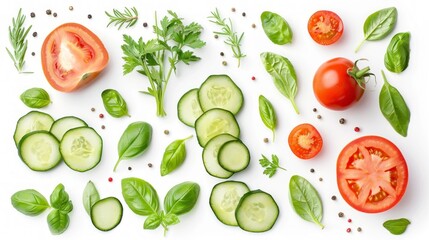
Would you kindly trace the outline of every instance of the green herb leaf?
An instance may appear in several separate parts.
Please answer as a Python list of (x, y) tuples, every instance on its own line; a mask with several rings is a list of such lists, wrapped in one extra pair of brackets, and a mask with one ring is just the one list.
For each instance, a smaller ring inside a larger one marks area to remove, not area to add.
[(274, 43), (279, 45), (283, 45), (292, 42), (293, 33), (289, 25), (285, 19), (279, 15), (275, 13), (268, 11), (264, 11), (261, 15), (261, 22), (265, 33), (270, 40)]
[(380, 40), (386, 37), (390, 33), (392, 32), (396, 24), (397, 20), (397, 14), (398, 16), (397, 10), (394, 6), (389, 8), (382, 9), (371, 14), (366, 20), (363, 27), (364, 33), (364, 38), (362, 42), (358, 46), (354, 52), (358, 52), (363, 43), (367, 40), (372, 41)]
[(160, 170), (161, 176), (164, 176), (168, 174), (176, 169), (182, 165), (186, 157), (186, 147), (185, 142), (192, 137), (192, 135), (188, 137), (183, 139), (173, 141), (173, 142), (169, 144), (165, 150), (161, 164)]
[(156, 213), (152, 213), (154, 214), (149, 215), (146, 219), (144, 223), (144, 229), (155, 229), (159, 227), (160, 226), (162, 222), (162, 218)]
[(15, 67), (19, 73), (32, 73), (30, 72), (23, 72), (23, 68), (25, 63), (25, 57), (28, 45), (28, 41), (26, 38), (32, 26), (31, 24), (28, 28), (24, 27), (26, 16), (22, 14), (22, 9), (20, 9), (18, 13), (17, 17), (12, 19), (12, 26), (9, 26), (9, 39), (12, 46), (13, 52), (6, 47), (8, 54), (14, 63)]
[(148, 216), (153, 214), (157, 214), (159, 207), (159, 199), (156, 191), (151, 184), (141, 179), (137, 178), (125, 178), (121, 180), (122, 194), (125, 201), (130, 209), (136, 214), (144, 216)]
[(269, 52), (265, 52), (260, 55), (263, 64), (267, 72), (272, 76), (274, 83), (276, 87), (284, 96), (290, 100), (293, 106), (296, 113), (299, 114), (299, 111), (296, 105), (295, 101), (295, 97), (297, 93), (298, 89), (296, 73), (294, 68), (290, 61), (286, 58), (277, 54)]
[(57, 235), (61, 234), (66, 231), (69, 225), (70, 221), (68, 214), (64, 213), (61, 211), (57, 209), (53, 209), (49, 214), (47, 217), (47, 220), (49, 228), (52, 234)]
[(262, 120), (266, 127), (273, 131), (273, 142), (275, 139), (275, 130), (277, 123), (277, 119), (275, 111), (273, 106), (269, 100), (267, 99), (262, 95), (260, 95), (259, 98), (259, 113)]
[(86, 186), (84, 190), (82, 199), (84, 207), (89, 216), (90, 214), (91, 216), (91, 209), (94, 204), (101, 199), (97, 189), (92, 181), (89, 181)]
[(175, 225), (179, 223), (180, 223), (180, 221), (179, 217), (175, 214), (169, 213), (171, 214), (165, 214), (167, 215), (163, 216), (163, 220), (162, 222), (167, 226)]
[(119, 92), (113, 89), (107, 89), (102, 92), (101, 96), (103, 101), (104, 106), (107, 112), (112, 116), (118, 118), (125, 116), (130, 116), (128, 112), (127, 104)]
[(196, 203), (198, 199), (200, 190), (200, 186), (196, 183), (192, 182), (184, 182), (175, 186), (169, 190), (165, 197), (164, 202), (164, 208), (168, 216), (170, 214), (181, 215), (188, 212), (193, 208)]
[(125, 130), (122, 135), (118, 143), (118, 153), (119, 157), (115, 165), (114, 170), (115, 171), (120, 161), (124, 159), (130, 159), (136, 157), (144, 152), (149, 146), (151, 142), (152, 134), (152, 129), (151, 125), (145, 122), (138, 121), (140, 122), (135, 122), (130, 124)]
[(71, 200), (69, 200), (69, 196), (67, 192), (66, 192), (63, 184), (58, 184), (51, 194), (50, 197), (51, 206), (54, 208), (59, 210), (66, 214), (72, 211), (73, 207)]
[(388, 47), (384, 57), (384, 64), (387, 69), (392, 72), (399, 73), (405, 70), (408, 66), (410, 55), (410, 32), (405, 32), (403, 33), (397, 33), (391, 40)]
[(396, 88), (389, 84), (383, 71), (382, 70), (382, 75), (384, 80), (384, 84), (380, 91), (379, 98), (379, 106), (381, 111), (383, 115), (388, 121), (397, 133), (398, 133), (406, 138), (410, 119), (410, 111), (405, 101), (400, 93)]
[(49, 94), (43, 89), (41, 88), (30, 88), (22, 93), (20, 96), (21, 101), (27, 106), (31, 108), (42, 108), (47, 106), (51, 103)]
[(262, 157), (259, 161), (260, 165), (264, 168), (263, 174), (268, 175), (269, 179), (270, 178), (277, 172), (277, 169), (280, 169), (286, 171), (286, 169), (280, 166), (279, 163), (279, 159), (277, 156), (277, 155), (272, 154), (272, 161), (269, 160), (266, 156), (262, 155)]
[(395, 235), (399, 235), (405, 232), (408, 226), (411, 222), (407, 219), (405, 218), (402, 218), (398, 219), (388, 220), (383, 223), (383, 227), (384, 227), (391, 233)]
[(31, 189), (27, 189), (27, 190), (18, 191), (12, 195), (11, 200), (12, 205), (15, 209), (24, 214), (30, 216), (36, 216), (40, 214), (50, 207), (50, 206), (47, 200), (42, 194), (35, 190)]
[(318, 193), (314, 187), (305, 178), (295, 175), (291, 177), (289, 184), (290, 201), (296, 213), (303, 219), (307, 221), (314, 222), (322, 228), (324, 228), (323, 224), (321, 223), (323, 215), (323, 208), (321, 200)]
[(114, 26), (118, 26), (118, 30), (121, 29), (124, 24), (126, 24), (125, 27), (126, 28), (130, 27), (135, 25), (138, 19), (138, 12), (136, 8), (132, 6), (131, 10), (128, 8), (126, 6), (124, 12), (120, 12), (119, 10), (115, 9), (113, 9), (113, 13), (108, 13), (106, 10), (105, 13), (109, 18), (110, 20), (107, 26), (108, 27), (112, 24), (114, 24)]

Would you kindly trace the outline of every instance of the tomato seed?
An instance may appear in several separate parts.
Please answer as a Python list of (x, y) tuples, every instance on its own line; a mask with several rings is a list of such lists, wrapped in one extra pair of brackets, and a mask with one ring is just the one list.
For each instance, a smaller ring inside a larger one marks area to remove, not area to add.
[(109, 182), (112, 182), (113, 180), (112, 176), (111, 178), (110, 176), (108, 179)]
[(351, 232), (351, 228), (347, 228), (346, 232), (347, 230), (347, 233), (349, 233)]
[(360, 128), (359, 127), (355, 127), (354, 130), (356, 132), (360, 132)]

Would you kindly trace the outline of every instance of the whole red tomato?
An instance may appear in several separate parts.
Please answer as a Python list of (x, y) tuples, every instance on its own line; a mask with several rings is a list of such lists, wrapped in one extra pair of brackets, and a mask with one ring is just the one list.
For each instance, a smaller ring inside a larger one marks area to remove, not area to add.
[(366, 67), (361, 70), (356, 66), (357, 60), (355, 63), (345, 58), (334, 58), (322, 64), (316, 72), (313, 81), (313, 87), (314, 93), (318, 101), (325, 107), (334, 110), (343, 110), (348, 108), (361, 99), (365, 89), (365, 78), (373, 74), (369, 72), (369, 67)]

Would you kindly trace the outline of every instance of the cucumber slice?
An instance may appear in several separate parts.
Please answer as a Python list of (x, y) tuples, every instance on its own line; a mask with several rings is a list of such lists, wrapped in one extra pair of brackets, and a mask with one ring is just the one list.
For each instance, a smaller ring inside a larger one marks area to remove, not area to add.
[(210, 206), (218, 220), (223, 223), (227, 225), (234, 226), (238, 226), (235, 216), (235, 211), (238, 204), (242, 196), (251, 190), (248, 187), (245, 183), (238, 181), (226, 181), (216, 184), (213, 188), (209, 200)]
[(201, 107), (203, 111), (207, 111), (214, 108), (221, 108), (229, 111), (236, 115), (239, 112), (243, 104), (244, 98), (241, 90), (228, 75), (211, 75), (203, 82), (198, 93), (198, 97)]
[(247, 147), (239, 140), (234, 140), (224, 143), (219, 150), (217, 159), (221, 167), (228, 171), (236, 173), (246, 169), (250, 162), (250, 153)]
[(102, 139), (98, 133), (92, 128), (88, 127), (78, 127), (70, 130), (65, 133), (60, 143), (60, 151), (66, 164), (72, 169), (76, 171), (82, 172), (87, 171), (93, 168), (100, 162), (102, 154), (103, 143)]
[(109, 197), (100, 200), (95, 203), (91, 208), (91, 220), (94, 226), (98, 229), (102, 231), (109, 231), (113, 229), (118, 226), (122, 219), (123, 213), (123, 207), (120, 201), (115, 197)]
[(62, 158), (59, 149), (59, 141), (49, 132), (45, 130), (41, 130), (37, 131), (34, 131), (27, 134), (23, 137), (19, 143), (18, 148), (19, 156), (27, 166), (31, 169), (35, 171), (46, 171), (51, 169), (58, 165)]
[(23, 116), (17, 121), (16, 128), (14, 134), (14, 140), (17, 147), (19, 143), (19, 142), (24, 135), (30, 132), (41, 130), (44, 130), (49, 131), (54, 121), (54, 120), (49, 114), (38, 111), (30, 111), (30, 112)]
[(222, 168), (217, 159), (219, 150), (224, 143), (233, 140), (237, 140), (237, 138), (229, 134), (222, 134), (215, 137), (209, 141), (203, 151), (202, 156), (204, 166), (208, 174), (212, 176), (225, 179), (231, 177), (233, 173)]
[(198, 98), (198, 89), (196, 88), (190, 90), (183, 95), (180, 99), (177, 107), (178, 117), (181, 122), (188, 126), (193, 127), (195, 126), (195, 121), (203, 114), (203, 110), (201, 108)]
[(69, 130), (78, 127), (86, 127), (88, 126), (85, 121), (79, 118), (72, 116), (67, 116), (59, 119), (55, 120), (50, 129), (50, 132), (60, 141), (65, 133)]
[(233, 114), (228, 111), (223, 109), (215, 108), (208, 111), (204, 113), (196, 120), (195, 124), (195, 128), (198, 141), (200, 146), (204, 147), (210, 139), (224, 133), (227, 133), (233, 136), (238, 138), (240, 134), (240, 129), (238, 124)]
[(270, 194), (267, 193), (260, 190), (253, 190), (244, 194), (239, 203), (236, 210), (235, 215), (238, 225), (242, 229), (246, 231), (253, 232), (264, 232), (270, 230), (274, 225), (278, 217), (279, 213), (279, 209), (277, 204)]

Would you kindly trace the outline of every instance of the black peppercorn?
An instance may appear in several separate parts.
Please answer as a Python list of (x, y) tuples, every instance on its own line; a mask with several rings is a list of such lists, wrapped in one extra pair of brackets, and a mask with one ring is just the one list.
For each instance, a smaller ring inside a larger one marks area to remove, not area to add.
[(90, 14), (89, 13), (87, 17), (89, 18), (87, 19), (92, 19), (92, 15)]
[(339, 212), (338, 215), (340, 218), (344, 217), (344, 213), (343, 212)]
[(37, 37), (37, 32), (33, 32), (32, 36), (35, 37)]
[(36, 16), (34, 12), (31, 12), (30, 14), (31, 18), (34, 18)]
[(335, 201), (337, 198), (334, 194), (331, 198), (331, 200)]
[(341, 118), (339, 121), (340, 124), (343, 124), (347, 121), (343, 118)]
[(49, 15), (53, 14), (52, 13), (52, 12), (49, 8), (47, 11), (46, 9), (46, 14)]
[(143, 27), (146, 27), (144, 28), (148, 27), (148, 23), (146, 22), (144, 22), (143, 25)]

